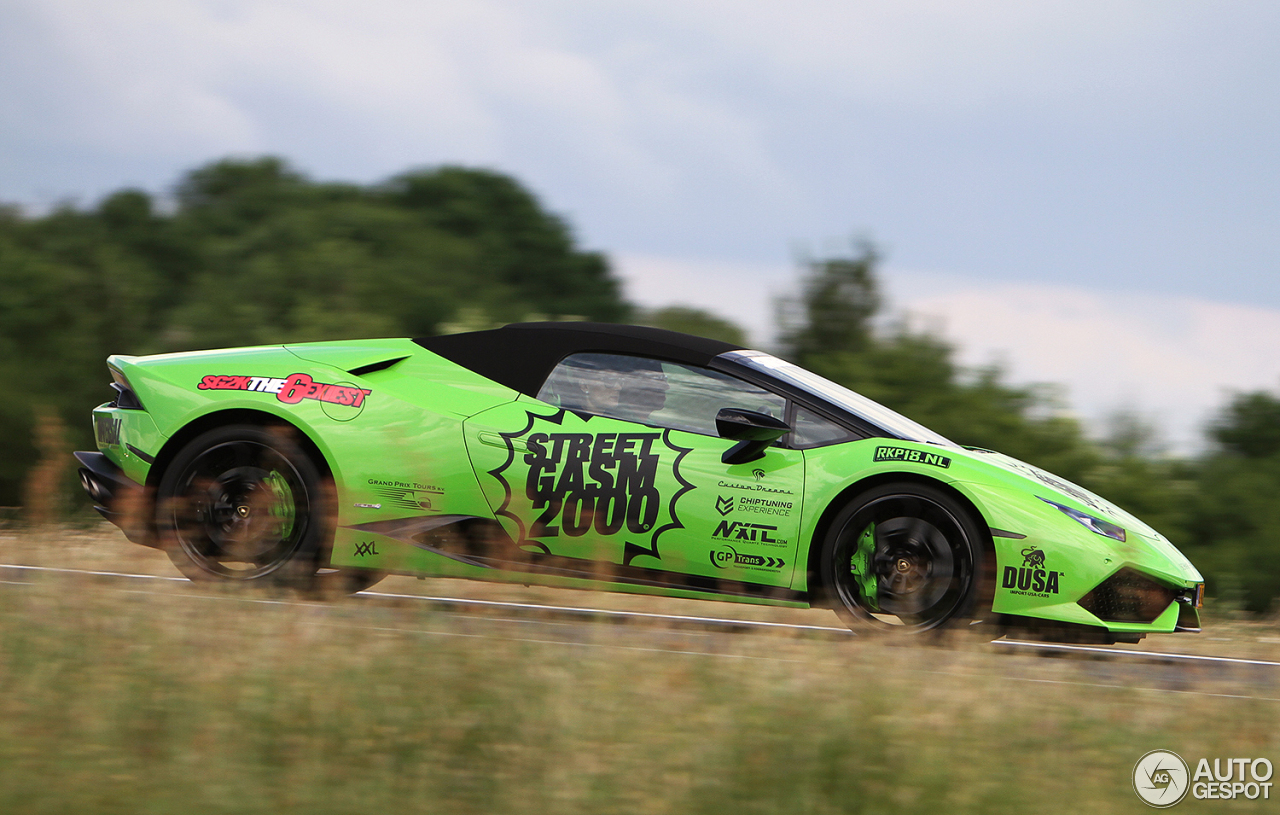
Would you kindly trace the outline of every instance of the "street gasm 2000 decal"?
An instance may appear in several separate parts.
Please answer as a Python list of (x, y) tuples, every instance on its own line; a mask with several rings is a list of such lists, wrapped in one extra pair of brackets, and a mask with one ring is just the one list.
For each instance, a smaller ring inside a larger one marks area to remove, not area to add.
[[(620, 538), (624, 567), (641, 554), (660, 559), (658, 538), (668, 530), (684, 528), (676, 512), (677, 499), (695, 487), (680, 474), (680, 462), (692, 449), (679, 446), (671, 438), (671, 430), (572, 432), (564, 430), (566, 411), (544, 416), (528, 412), (526, 426), (514, 432), (499, 434), (506, 443), (507, 456), (502, 465), (488, 472), (500, 482), (505, 494), (497, 514), (512, 521), (518, 529), (517, 544), (553, 554), (546, 542), (533, 539), (578, 538), (591, 532), (605, 539)], [(529, 467), (522, 484), (512, 485), (505, 475), (515, 462), (517, 441), (525, 451), (520, 462)], [(532, 511), (528, 527), (512, 502), (525, 502)], [(551, 426), (533, 432), (539, 421)], [(581, 417), (586, 422), (595, 417)]]
[(303, 373), (294, 373), (285, 378), (250, 376), (231, 376), (205, 375), (197, 387), (201, 390), (235, 390), (274, 394), (281, 403), (296, 404), (305, 399), (313, 399), (327, 403), (360, 407), (366, 396), (371, 394), (372, 390), (334, 384), (315, 382), (310, 375)]

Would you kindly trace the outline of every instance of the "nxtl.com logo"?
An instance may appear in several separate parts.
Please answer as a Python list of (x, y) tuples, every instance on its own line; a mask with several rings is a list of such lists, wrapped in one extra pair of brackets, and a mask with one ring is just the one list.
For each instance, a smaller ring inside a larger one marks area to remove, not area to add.
[(1181, 801), (1189, 791), (1195, 799), (1228, 800), (1242, 797), (1248, 799), (1269, 799), (1273, 769), (1272, 763), (1266, 758), (1242, 758), (1214, 759), (1211, 771), (1208, 759), (1200, 758), (1193, 775), (1184, 759), (1172, 751), (1157, 750), (1145, 754), (1136, 764), (1133, 773), (1134, 790), (1145, 803), (1158, 808), (1170, 807)]

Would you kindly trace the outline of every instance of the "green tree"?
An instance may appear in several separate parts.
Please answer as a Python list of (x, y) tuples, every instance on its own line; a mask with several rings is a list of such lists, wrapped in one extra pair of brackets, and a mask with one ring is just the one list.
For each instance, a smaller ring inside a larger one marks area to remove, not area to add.
[(799, 295), (779, 300), (780, 343), (795, 360), (806, 360), (834, 353), (858, 354), (866, 351), (873, 343), (872, 319), (884, 305), (875, 271), (880, 255), (868, 241), (857, 243), (852, 256), (805, 260)]
[(1211, 592), (1221, 595), (1229, 590), (1239, 591), (1246, 609), (1257, 612), (1269, 611), (1280, 590), (1280, 503), (1275, 499), (1280, 493), (1280, 398), (1273, 394), (1261, 391), (1236, 394), (1209, 425), (1209, 436), (1214, 445), (1200, 462), (1191, 506), (1187, 539), (1188, 553), (1204, 572)]
[(418, 170), (375, 185), (316, 183), (278, 158), (217, 161), (190, 172), (176, 184), (173, 210), (158, 208), (146, 192), (128, 189), (113, 193), (88, 210), (65, 207), (41, 217), (25, 217), (16, 208), (0, 209), (0, 372), (21, 387), (0, 409), (0, 505), (15, 505), (38, 452), (31, 440), (37, 409), (62, 417), (71, 445), (91, 446), (87, 410), (110, 397), (104, 359), (111, 353), (140, 354), (215, 347), (343, 338), (430, 335), (451, 321), (509, 322), (535, 314), (553, 318), (626, 319), (631, 312), (603, 255), (580, 249), (567, 225), (513, 178), (492, 171), (453, 167)]
[(861, 242), (850, 256), (805, 261), (798, 296), (780, 303), (782, 353), (793, 361), (907, 415), (961, 444), (998, 450), (1076, 480), (1086, 481), (1099, 456), (1076, 420), (1066, 415), (1055, 389), (1044, 386), (1015, 387), (1005, 383), (1000, 368), (966, 370), (954, 360), (954, 348), (935, 334), (913, 331), (903, 323), (876, 326), (884, 303), (878, 278), (879, 253), (869, 244)]

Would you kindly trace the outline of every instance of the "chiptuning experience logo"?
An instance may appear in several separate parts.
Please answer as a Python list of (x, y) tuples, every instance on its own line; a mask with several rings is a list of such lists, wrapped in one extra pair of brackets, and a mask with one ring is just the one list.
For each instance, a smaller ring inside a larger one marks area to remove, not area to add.
[(1133, 785), (1136, 793), (1144, 802), (1153, 807), (1162, 808), (1170, 807), (1178, 803), (1186, 796), (1189, 785), (1189, 769), (1187, 764), (1178, 754), (1164, 750), (1155, 750), (1143, 755), (1134, 767), (1133, 776)]

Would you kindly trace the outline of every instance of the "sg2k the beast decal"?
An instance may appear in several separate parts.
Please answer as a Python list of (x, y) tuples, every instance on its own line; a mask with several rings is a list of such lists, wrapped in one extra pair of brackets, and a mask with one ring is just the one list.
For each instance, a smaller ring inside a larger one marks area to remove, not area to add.
[(312, 399), (328, 403), (356, 407), (361, 407), (366, 396), (371, 394), (372, 390), (334, 384), (315, 382), (310, 375), (303, 373), (294, 373), (285, 378), (209, 375), (203, 376), (197, 388), (201, 390), (234, 390), (274, 394), (280, 402), (287, 404), (297, 404), (304, 399)]

